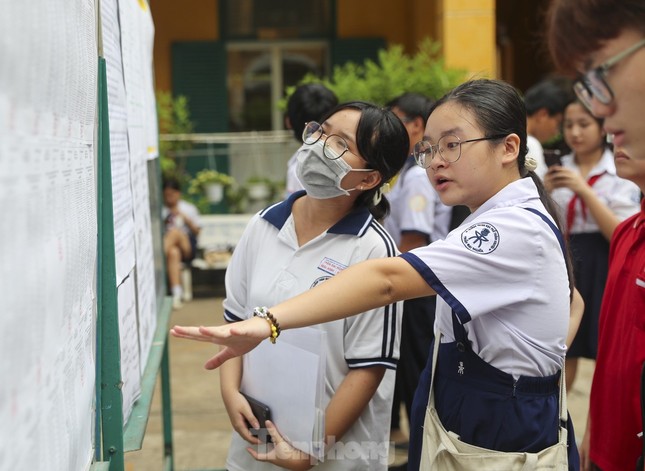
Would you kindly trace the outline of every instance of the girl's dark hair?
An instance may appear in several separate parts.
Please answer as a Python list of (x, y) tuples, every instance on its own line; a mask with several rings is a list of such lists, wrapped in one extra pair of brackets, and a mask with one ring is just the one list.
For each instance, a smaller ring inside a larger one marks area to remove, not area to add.
[[(449, 92), (436, 102), (431, 113), (440, 106), (449, 102), (455, 102), (471, 112), (485, 136), (517, 134), (520, 139), (520, 146), (517, 161), (518, 169), (521, 176), (531, 178), (536, 186), (541, 200), (543, 204), (556, 223), (562, 233), (562, 226), (556, 205), (547, 192), (540, 178), (534, 172), (525, 170), (525, 161), (528, 150), (527, 146), (526, 111), (523, 99), (515, 88), (502, 80), (479, 79), (466, 82)], [(571, 291), (573, 293), (574, 280), (570, 257), (567, 249), (566, 262)], [(499, 143), (503, 138), (490, 141)]]
[(168, 176), (163, 178), (162, 185), (162, 190), (169, 189), (173, 189), (179, 191), (181, 191), (181, 185), (179, 181), (176, 177), (170, 176)]
[(603, 42), (617, 37), (622, 31), (631, 29), (645, 34), (645, 2), (641, 0), (552, 0), (547, 15), (547, 30), (546, 37), (551, 55), (557, 67), (563, 71), (572, 75), (577, 75), (577, 68), (581, 66), (591, 54), (602, 47)]
[(401, 121), (394, 113), (370, 103), (359, 101), (342, 103), (329, 112), (322, 120), (323, 122), (337, 112), (348, 109), (353, 109), (361, 112), (356, 132), (356, 143), (358, 152), (368, 163), (368, 167), (379, 171), (381, 178), (381, 183), (376, 187), (361, 194), (355, 201), (355, 207), (366, 207), (376, 219), (381, 219), (389, 213), (390, 206), (384, 195), (378, 204), (374, 205), (374, 197), (377, 192), (382, 190), (382, 186), (398, 173), (405, 163), (409, 148), (409, 139), (407, 131)]

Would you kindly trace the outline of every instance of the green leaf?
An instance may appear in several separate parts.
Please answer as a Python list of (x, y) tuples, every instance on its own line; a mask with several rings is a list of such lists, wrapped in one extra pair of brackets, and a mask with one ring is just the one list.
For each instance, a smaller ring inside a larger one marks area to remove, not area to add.
[[(340, 102), (363, 100), (379, 105), (383, 105), (405, 92), (417, 92), (436, 100), (466, 79), (466, 70), (447, 68), (440, 54), (440, 44), (427, 39), (420, 43), (417, 53), (410, 55), (405, 54), (402, 46), (396, 44), (378, 51), (377, 61), (367, 60), (360, 64), (349, 62), (334, 68), (329, 78), (321, 78), (311, 74), (306, 75), (299, 83), (321, 83), (336, 94)], [(283, 101), (285, 108), (288, 98), (296, 87), (288, 87)]]

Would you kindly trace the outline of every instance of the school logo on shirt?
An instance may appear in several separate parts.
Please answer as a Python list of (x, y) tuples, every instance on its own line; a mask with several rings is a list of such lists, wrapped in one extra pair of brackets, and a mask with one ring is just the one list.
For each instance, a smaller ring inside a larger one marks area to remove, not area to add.
[(473, 252), (480, 254), (488, 254), (492, 252), (498, 247), (500, 236), (498, 231), (493, 225), (483, 222), (481, 223), (474, 224), (462, 232), (461, 237), (462, 242), (466, 248)]
[(415, 212), (419, 212), (424, 211), (427, 205), (426, 198), (422, 195), (416, 195), (409, 199), (408, 204), (410, 210)]

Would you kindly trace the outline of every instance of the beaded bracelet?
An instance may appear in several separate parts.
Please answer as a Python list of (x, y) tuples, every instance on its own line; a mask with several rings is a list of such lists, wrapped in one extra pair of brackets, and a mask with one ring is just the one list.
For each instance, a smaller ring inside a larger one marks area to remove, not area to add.
[(277, 320), (270, 312), (267, 307), (262, 306), (254, 308), (253, 312), (253, 316), (263, 318), (269, 323), (271, 329), (271, 333), (269, 339), (273, 345), (274, 343), (275, 345), (277, 337), (281, 334), (281, 329)]

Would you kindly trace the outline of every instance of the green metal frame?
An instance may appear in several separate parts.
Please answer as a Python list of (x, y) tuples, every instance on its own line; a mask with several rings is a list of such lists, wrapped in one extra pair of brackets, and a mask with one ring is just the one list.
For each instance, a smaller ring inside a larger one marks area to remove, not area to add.
[(97, 285), (97, 376), (96, 380), (97, 396), (97, 461), (91, 465), (91, 471), (125, 471), (124, 454), (141, 448), (149, 415), (157, 375), (161, 372), (161, 386), (164, 439), (164, 469), (174, 471), (170, 388), (170, 376), (167, 338), (172, 305), (170, 297), (164, 297), (158, 312), (157, 325), (141, 385), (141, 396), (135, 404), (125, 427), (123, 421), (122, 382), (120, 364), (120, 348), (113, 211), (106, 63), (104, 57), (99, 57), (98, 68), (98, 166), (97, 192), (98, 232)]
[(158, 322), (145, 370), (142, 377), (141, 386), (141, 396), (134, 405), (123, 434), (124, 452), (141, 450), (148, 419), (157, 376), (161, 369), (161, 384), (164, 439), (164, 449), (165, 457), (172, 459), (172, 438), (171, 434), (172, 426), (170, 395), (169, 368), (167, 338), (170, 314), (172, 310), (171, 298), (166, 297), (159, 313)]
[(99, 57), (98, 74), (98, 196), (98, 240), (97, 285), (98, 323), (100, 327), (101, 337), (97, 354), (100, 362), (100, 376), (97, 386), (100, 390), (100, 408), (102, 448), (102, 461), (109, 462), (111, 471), (124, 470), (123, 446), (122, 387), (120, 368), (120, 348), (117, 295), (112, 193), (112, 186), (110, 152), (106, 63), (104, 58)]

